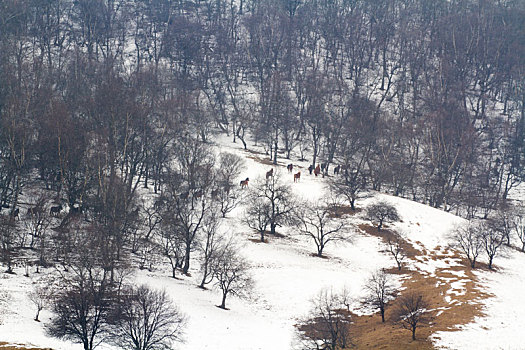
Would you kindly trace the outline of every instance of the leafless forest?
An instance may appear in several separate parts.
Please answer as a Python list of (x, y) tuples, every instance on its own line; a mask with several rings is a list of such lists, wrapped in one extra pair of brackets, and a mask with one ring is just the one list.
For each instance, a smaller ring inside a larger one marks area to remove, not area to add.
[[(88, 350), (106, 322), (116, 330), (126, 329), (125, 321), (136, 303), (158, 304), (172, 324), (166, 342), (177, 340), (185, 316), (170, 307), (165, 295), (142, 286), (128, 290), (119, 283), (128, 254), (139, 256), (141, 268), (147, 268), (158, 255), (168, 257), (174, 272), (188, 273), (194, 250), (202, 252), (202, 284), (227, 283), (231, 270), (244, 274), (243, 261), (229, 245), (217, 241), (216, 223), (246, 198), (253, 213), (247, 223), (263, 235), (288, 219), (282, 211), (263, 222), (256, 221), (265, 205), (244, 196), (238, 180), (242, 174), (242, 159), (226, 153), (216, 158), (209, 149), (215, 135), (222, 132), (248, 149), (255, 144), (263, 146), (272, 163), (307, 160), (329, 179), (331, 189), (345, 198), (353, 209), (362, 192), (374, 190), (412, 199), (466, 217), (486, 218), (506, 205), (509, 191), (525, 180), (525, 3), (521, 0), (4, 0), (0, 2), (0, 216), (1, 258), (8, 272), (21, 247), (36, 250), (40, 267), (60, 263), (68, 273), (55, 310), (54, 334), (80, 340)], [(93, 316), (87, 332), (74, 330), (68, 311), (83, 288), (90, 288)], [(287, 190), (272, 176), (271, 201)], [(307, 218), (302, 223), (305, 233), (314, 237), (317, 223)], [(121, 301), (118, 315), (109, 313), (106, 303), (115, 298)], [(248, 275), (238, 290), (223, 290), (222, 308), (228, 294), (240, 293), (250, 282)], [(144, 187), (158, 195), (148, 202), (138, 194)], [(316, 253), (321, 257), (327, 237), (320, 237)], [(261, 193), (268, 195), (268, 182), (259, 184)], [(293, 203), (281, 202), (282, 208), (293, 209)], [(336, 230), (329, 239), (342, 239)]]

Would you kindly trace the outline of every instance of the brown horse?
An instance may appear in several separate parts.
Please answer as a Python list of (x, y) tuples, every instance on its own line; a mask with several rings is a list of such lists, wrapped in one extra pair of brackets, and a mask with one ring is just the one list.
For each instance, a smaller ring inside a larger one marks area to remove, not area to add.
[(291, 163), (292, 164), (288, 164), (287, 167), (288, 172), (291, 173), (293, 172), (293, 164)]
[(241, 180), (240, 183), (241, 188), (249, 187), (248, 186), (249, 180), (248, 176), (245, 180)]
[(319, 163), (315, 168), (314, 171), (314, 175), (317, 177), (320, 173), (321, 171)]
[(266, 177), (267, 181), (270, 177), (273, 177), (274, 171), (273, 167), (270, 171), (266, 172)]
[(301, 174), (300, 170), (298, 173), (294, 174), (294, 183), (297, 182), (299, 182)]

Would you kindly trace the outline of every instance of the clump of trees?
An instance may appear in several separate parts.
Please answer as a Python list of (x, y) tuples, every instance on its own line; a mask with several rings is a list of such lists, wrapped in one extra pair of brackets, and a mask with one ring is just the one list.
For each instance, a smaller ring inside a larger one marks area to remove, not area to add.
[(295, 213), (297, 206), (297, 202), (291, 190), (290, 185), (284, 183), (278, 171), (265, 179), (261, 178), (257, 179), (251, 187), (251, 192), (248, 199), (245, 217), (245, 221), (249, 227), (255, 230), (259, 233), (261, 242), (264, 242), (266, 233), (275, 235), (278, 227), (295, 222), (296, 218)]
[[(398, 0), (382, 4), (306, 1), (289, 3), (266, 0), (255, 3), (200, 2), (189, 7), (187, 1), (143, 3), (121, 1), (90, 6), (72, 1), (24, 4), (14, 0), (6, 0), (0, 20), (0, 116), (0, 205), (14, 215), (24, 188), (38, 182), (71, 208), (80, 208), (91, 194), (120, 176), (128, 196), (140, 186), (159, 192), (166, 178), (165, 174), (181, 147), (177, 143), (188, 136), (206, 143), (217, 129), (248, 148), (248, 135), (265, 148), (272, 162), (298, 154), (316, 166), (322, 163), (325, 177), (331, 168), (340, 170), (332, 180), (333, 189), (346, 198), (353, 209), (363, 190), (384, 191), (459, 213), (470, 218), (479, 215), (487, 218), (523, 179), (524, 149), (523, 117), (522, 18), (525, 11), (519, 2), (485, 2), (476, 7), (458, 3), (435, 4), (429, 0), (409, 4)], [(223, 215), (229, 211), (231, 197), (222, 190), (215, 193), (223, 198)], [(457, 50), (461, 43), (472, 43), (472, 48)], [(316, 57), (327, 57), (322, 65)], [(471, 30), (461, 30), (466, 22)]]
[(381, 200), (369, 205), (366, 209), (366, 217), (377, 225), (377, 230), (381, 231), (384, 223), (398, 222), (400, 218), (396, 208), (391, 204), (383, 200)]
[(126, 288), (121, 291), (116, 309), (111, 316), (110, 338), (122, 348), (127, 348), (137, 350), (160, 349), (172, 349), (174, 344), (183, 341), (184, 330), (187, 318), (170, 300), (165, 291), (156, 291), (145, 285), (136, 287)]
[(351, 316), (348, 309), (350, 299), (347, 291), (335, 292), (329, 289), (323, 289), (313, 298), (311, 311), (300, 323), (298, 327), (299, 337), (302, 344), (302, 348), (309, 349), (317, 349), (321, 348), (333, 350), (341, 349), (351, 345), (351, 340), (349, 332), (349, 326), (351, 322)]
[[(108, 339), (122, 347), (143, 350), (154, 348), (170, 349), (173, 343), (183, 341), (183, 334), (186, 318), (171, 302), (165, 292), (155, 291), (146, 286), (132, 287), (127, 284), (125, 276), (121, 271), (113, 275), (102, 268), (81, 262), (70, 268), (70, 273), (63, 274), (60, 281), (53, 290), (51, 305), (54, 314), (47, 328), (50, 335), (81, 343), (86, 350), (91, 350)], [(40, 311), (41, 294), (39, 293), (31, 296)]]
[(49, 335), (81, 343), (85, 350), (93, 350), (101, 341), (102, 336), (110, 331), (110, 317), (112, 308), (115, 304), (119, 286), (115, 282), (110, 280), (109, 272), (101, 268), (81, 264), (70, 268), (72, 274), (63, 277), (61, 289), (55, 290), (55, 296), (52, 308), (55, 315), (48, 327)]
[(481, 253), (485, 251), (488, 261), (488, 268), (493, 269), (493, 262), (494, 258), (501, 250), (505, 241), (505, 233), (482, 221), (477, 221), (475, 222), (470, 222), (457, 228), (453, 232), (454, 246), (460, 250), (469, 261), (471, 268), (475, 268), (477, 260)]
[[(272, 162), (299, 154), (314, 166), (323, 164), (334, 191), (347, 200), (353, 210), (365, 190), (385, 191), (465, 216), (488, 218), (525, 177), (524, 89), (522, 20), (525, 10), (519, 1), (460, 2), (391, 2), (297, 1), (170, 1), (137, 2), (118, 0), (87, 6), (85, 2), (56, 0), (28, 2), (4, 0), (0, 13), (0, 259), (6, 271), (13, 274), (18, 252), (23, 248), (37, 249), (39, 266), (54, 264), (76, 276), (82, 248), (90, 245), (96, 260), (88, 269), (98, 268), (93, 286), (112, 289), (116, 274), (139, 254), (142, 267), (155, 264), (148, 252), (159, 251), (172, 265), (172, 275), (189, 273), (198, 250), (211, 260), (214, 227), (244, 199), (237, 182), (243, 163), (233, 155), (212, 156), (209, 146), (214, 133), (221, 132), (249, 148), (249, 136), (266, 150)], [(294, 198), (276, 175), (255, 185), (247, 206), (250, 226), (259, 232), (261, 239), (293, 221)], [(484, 229), (484, 235), (458, 234), (458, 242), (474, 267), (479, 252), (485, 252), (491, 261), (501, 250), (500, 235)], [(523, 226), (518, 216), (501, 227), (508, 245), (510, 226), (524, 248)], [(371, 216), (380, 231), (385, 223), (399, 220), (383, 207)], [(28, 208), (24, 196), (35, 187), (47, 194)], [(155, 203), (139, 206), (139, 188), (150, 189)], [(58, 294), (78, 295), (79, 286), (72, 283)], [(105, 314), (104, 306), (94, 305), (89, 312)], [(202, 264), (205, 283), (209, 263)], [(308, 232), (318, 231), (309, 223)]]

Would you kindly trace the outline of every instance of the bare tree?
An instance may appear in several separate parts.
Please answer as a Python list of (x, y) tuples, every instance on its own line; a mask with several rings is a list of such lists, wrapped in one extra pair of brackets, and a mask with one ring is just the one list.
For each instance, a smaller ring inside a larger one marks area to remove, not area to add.
[(483, 241), (481, 235), (483, 231), (483, 225), (480, 223), (476, 223), (470, 222), (466, 225), (462, 226), (456, 228), (453, 233), (454, 246), (460, 250), (466, 256), (469, 261), (472, 268), (475, 268), (476, 261), (483, 248)]
[[(167, 188), (164, 192), (164, 199), (165, 207), (163, 213), (163, 224), (173, 247), (177, 246), (177, 250), (182, 245), (183, 252), (182, 259), (183, 263), (182, 268), (182, 273), (187, 274), (189, 270), (191, 258), (191, 253), (195, 250), (204, 223), (210, 215), (213, 204), (212, 200), (206, 195), (207, 187), (187, 187), (187, 182), (177, 177), (181, 175), (176, 173), (172, 173), (167, 181)], [(193, 181), (200, 181), (200, 179), (193, 179)]]
[(217, 182), (224, 187), (229, 186), (234, 186), (237, 180), (240, 176), (242, 172), (246, 167), (245, 160), (239, 156), (234, 154), (228, 153), (221, 153), (219, 156), (216, 178)]
[(331, 191), (340, 195), (347, 199), (350, 205), (352, 210), (356, 211), (356, 206), (355, 204), (361, 193), (365, 187), (365, 179), (362, 173), (358, 171), (350, 171), (345, 167), (343, 171), (342, 178), (336, 177), (331, 178), (329, 183), (330, 185)]
[(396, 262), (399, 271), (400, 271), (403, 265), (403, 263), (407, 256), (406, 252), (402, 245), (402, 239), (396, 234), (395, 233), (392, 237), (388, 237), (387, 242), (387, 248), (388, 252), (392, 255)]
[(32, 289), (28, 294), (29, 299), (35, 306), (37, 311), (34, 320), (40, 323), (39, 316), (40, 312), (49, 304), (52, 299), (51, 289), (47, 286), (39, 284), (35, 284)]
[(487, 225), (483, 225), (484, 229), (481, 233), (481, 239), (483, 246), (488, 258), (488, 268), (492, 270), (493, 264), (493, 259), (501, 249), (501, 248), (505, 241), (505, 234), (502, 232), (494, 229)]
[(237, 206), (244, 198), (245, 191), (242, 191), (240, 187), (237, 185), (236, 180), (238, 179), (245, 167), (245, 160), (236, 155), (228, 153), (221, 153), (215, 175), (215, 182), (211, 194), (214, 201), (219, 204), (221, 213), (223, 218)]
[(229, 213), (236, 208), (239, 204), (243, 202), (246, 197), (246, 192), (241, 188), (237, 186), (230, 186), (226, 187), (218, 187), (211, 192), (213, 201), (218, 204), (220, 213), (224, 219), (228, 213)]
[(44, 196), (40, 196), (35, 204), (27, 210), (26, 220), (24, 222), (27, 231), (31, 237), (31, 241), (28, 247), (32, 248), (37, 244), (39, 255), (39, 262), (40, 266), (47, 266), (47, 259), (49, 240), (48, 229), (51, 223), (51, 219), (49, 213), (45, 207), (46, 199)]
[(493, 217), (489, 221), (489, 225), (492, 229), (496, 230), (502, 234), (506, 245), (509, 246), (511, 245), (511, 236), (514, 226), (513, 220), (515, 217), (516, 209), (509, 205), (501, 205), (498, 209)]
[[(45, 206), (47, 199), (45, 195), (39, 195), (35, 204), (28, 208), (26, 218), (24, 224), (28, 232), (31, 237), (31, 241), (29, 245), (30, 249), (34, 247), (36, 241), (41, 240), (45, 241), (46, 239), (47, 230), (51, 222), (48, 211), (46, 210)], [(42, 255), (41, 256), (41, 264), (44, 263)], [(41, 242), (41, 246), (46, 244), (44, 243)]]
[(14, 252), (13, 250), (16, 238), (16, 222), (12, 216), (0, 216), (0, 245), (1, 261), (7, 265), (7, 273), (13, 273), (13, 256)]
[(368, 206), (366, 210), (366, 215), (368, 219), (372, 221), (377, 223), (377, 228), (379, 232), (385, 222), (395, 222), (400, 220), (399, 215), (395, 207), (391, 204), (383, 200), (381, 200)]
[(110, 282), (110, 273), (102, 268), (94, 267), (87, 262), (71, 267), (72, 274), (63, 276), (59, 289), (54, 291), (53, 310), (55, 314), (48, 327), (49, 332), (52, 336), (63, 338), (82, 343), (85, 350), (92, 350), (102, 342), (101, 336), (107, 333), (109, 329), (109, 316), (115, 297), (115, 285)]
[(176, 273), (177, 269), (181, 268), (183, 263), (184, 253), (184, 241), (174, 221), (170, 218), (162, 221), (162, 227), (158, 233), (162, 248), (162, 252), (169, 260), (171, 266), (172, 272), (172, 277), (176, 279)]
[(271, 210), (270, 203), (268, 203), (262, 198), (254, 196), (249, 196), (248, 206), (245, 212), (244, 220), (250, 228), (255, 230), (259, 233), (261, 242), (264, 242), (265, 237), (267, 229), (270, 223), (269, 219), (268, 214)]
[(298, 329), (300, 338), (305, 348), (314, 350), (321, 349), (326, 349), (333, 350), (346, 348), (351, 344), (349, 332), (349, 328), (351, 321), (351, 316), (348, 310), (348, 296), (344, 290), (342, 293), (337, 293), (331, 290), (323, 289), (316, 296), (312, 301), (312, 308), (308, 316), (300, 322)]
[(161, 226), (162, 220), (162, 214), (160, 210), (160, 205), (156, 203), (150, 206), (143, 199), (142, 204), (142, 213), (143, 213), (142, 217), (146, 231), (144, 235), (144, 239), (149, 240), (151, 236), (153, 236), (157, 233)]
[(303, 227), (301, 231), (303, 235), (310, 237), (315, 243), (317, 250), (317, 256), (322, 257), (325, 246), (330, 242), (346, 242), (350, 240), (350, 236), (344, 231), (345, 227), (344, 222), (340, 219), (336, 219), (332, 217), (333, 210), (329, 204), (327, 202), (318, 204), (310, 203), (306, 203), (301, 206), (305, 209), (300, 214), (300, 220)]
[(513, 227), (516, 234), (521, 243), (521, 251), (525, 253), (525, 213), (522, 209), (514, 216), (513, 223)]
[(204, 289), (206, 285), (212, 282), (213, 278), (213, 268), (215, 261), (220, 255), (224, 247), (224, 236), (219, 231), (219, 222), (215, 216), (210, 216), (207, 221), (203, 225), (203, 239), (199, 239), (199, 249), (201, 253), (200, 262), (200, 268), (202, 275), (201, 281), (199, 285), (200, 288)]
[(238, 252), (236, 247), (232, 245), (228, 245), (222, 250), (214, 261), (213, 268), (213, 276), (215, 279), (215, 285), (222, 291), (222, 300), (219, 307), (226, 310), (226, 299), (228, 295), (233, 295), (239, 297), (248, 297), (253, 286), (253, 281), (249, 271), (249, 264)]
[(365, 299), (365, 302), (369, 305), (376, 308), (380, 311), (382, 322), (385, 322), (385, 311), (388, 301), (394, 298), (397, 292), (389, 275), (383, 269), (377, 271), (372, 274), (364, 286), (368, 293), (368, 295)]
[(270, 234), (275, 235), (277, 226), (278, 227), (288, 223), (294, 222), (293, 214), (296, 204), (290, 186), (283, 183), (278, 172), (264, 180), (260, 178), (255, 182), (249, 203), (250, 203), (246, 212), (246, 220), (251, 228), (257, 229), (261, 236), (261, 242), (264, 242), (264, 236), (268, 225), (270, 229)]
[(172, 343), (183, 341), (183, 331), (186, 324), (186, 317), (170, 300), (165, 291), (156, 291), (151, 289), (145, 285), (131, 288), (122, 292), (116, 312), (112, 315), (111, 338), (116, 344), (122, 348), (138, 350), (146, 350), (161, 349), (165, 350), (172, 349)]
[(412, 340), (416, 340), (416, 329), (423, 326), (428, 326), (433, 319), (433, 318), (428, 309), (430, 305), (421, 294), (411, 293), (406, 295), (402, 295), (398, 300), (397, 308), (393, 314), (393, 320), (398, 323), (404, 328), (410, 330), (412, 334)]

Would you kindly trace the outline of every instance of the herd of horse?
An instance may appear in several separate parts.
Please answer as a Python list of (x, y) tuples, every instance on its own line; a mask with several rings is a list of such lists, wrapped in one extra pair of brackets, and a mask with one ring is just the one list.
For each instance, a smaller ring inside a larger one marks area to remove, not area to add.
[[(317, 177), (321, 174), (324, 176), (328, 174), (328, 163), (322, 163), (315, 166), (311, 164), (308, 168), (309, 174)], [(53, 205), (49, 208), (49, 215), (53, 217), (58, 217), (64, 208), (61, 204)], [(293, 173), (293, 177), (294, 184), (295, 183), (299, 182), (301, 178), (301, 170), (294, 174), (293, 172), (295, 164), (291, 163), (287, 165), (288, 173)], [(29, 207), (27, 210), (27, 216), (34, 216), (44, 211), (44, 209), (39, 206), (34, 207)], [(9, 214), (12, 219), (19, 219), (20, 212), (20, 208), (16, 208)], [(240, 181), (240, 185), (241, 189), (247, 188), (250, 180), (248, 177), (245, 179)], [(265, 173), (266, 180), (268, 180), (274, 176), (274, 167)], [(337, 165), (332, 172), (336, 175), (341, 171), (341, 166)], [(194, 194), (194, 198), (199, 198), (203, 195), (202, 191), (198, 191)], [(74, 207), (70, 209), (73, 212), (79, 212), (83, 209), (80, 207)], [(188, 196), (190, 193), (183, 193), (180, 197)], [(212, 193), (213, 196), (216, 193)]]
[[(321, 174), (323, 177), (328, 174), (328, 170), (329, 164), (325, 163), (322, 163), (315, 166), (312, 164), (307, 168), (311, 176), (313, 173), (316, 177)], [(301, 170), (294, 174), (293, 171), (295, 164), (291, 163), (287, 165), (288, 174), (289, 173), (293, 173), (293, 180), (294, 183), (299, 182), (301, 177)], [(272, 168), (266, 172), (265, 177), (267, 181), (274, 176), (274, 168)], [(244, 180), (240, 180), (240, 187), (244, 188), (248, 187), (249, 179), (248, 177)], [(334, 175), (340, 174), (341, 169), (341, 165), (335, 166), (333, 171)]]
[[(64, 208), (61, 204), (57, 205), (54, 205), (49, 208), (49, 215), (53, 217), (58, 217)], [(36, 206), (34, 207), (29, 207), (26, 212), (26, 215), (32, 217), (44, 212), (44, 208), (40, 207), (41, 206)], [(11, 219), (15, 220), (19, 220), (20, 218), (20, 208), (16, 207), (18, 208), (15, 208), (8, 214)], [(74, 207), (70, 209), (73, 212), (79, 212), (81, 208), (75, 207)]]

